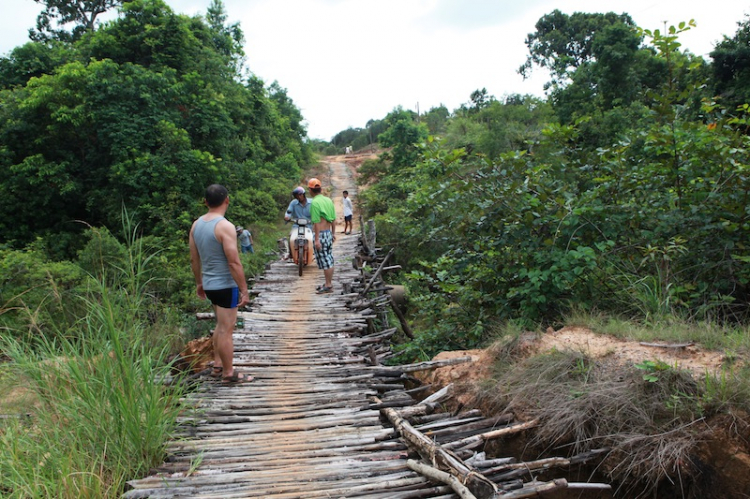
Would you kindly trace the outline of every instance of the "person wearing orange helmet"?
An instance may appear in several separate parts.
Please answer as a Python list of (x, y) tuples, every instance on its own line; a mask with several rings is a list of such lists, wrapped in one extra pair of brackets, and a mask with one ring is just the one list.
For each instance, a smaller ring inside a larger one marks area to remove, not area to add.
[(325, 284), (319, 287), (317, 292), (321, 294), (333, 292), (333, 285), (332, 281), (334, 272), (333, 245), (335, 238), (336, 214), (334, 203), (331, 199), (321, 194), (322, 188), (320, 180), (312, 177), (307, 184), (313, 197), (310, 212), (315, 240), (314, 249), (318, 267), (324, 271)]

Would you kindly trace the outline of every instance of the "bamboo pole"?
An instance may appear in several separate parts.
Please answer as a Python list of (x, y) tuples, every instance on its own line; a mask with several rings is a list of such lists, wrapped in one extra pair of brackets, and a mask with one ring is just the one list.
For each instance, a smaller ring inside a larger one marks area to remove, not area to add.
[(447, 473), (434, 468), (422, 463), (409, 459), (407, 462), (407, 466), (411, 469), (428, 477), (449, 485), (461, 499), (476, 499), (469, 489), (462, 484), (457, 478)]
[(394, 251), (392, 248), (384, 258), (381, 264), (378, 269), (375, 273), (371, 278), (364, 289), (360, 294), (364, 296), (369, 290), (382, 272), (385, 265), (388, 260)]
[(446, 470), (452, 475), (456, 476), (461, 482), (466, 484), (470, 491), (479, 499), (487, 499), (494, 498), (498, 491), (496, 485), (485, 477), (469, 468), (455, 455), (447, 451), (420, 432), (412, 427), (410, 423), (400, 416), (395, 409), (386, 408), (381, 411), (388, 419), (404, 440), (413, 448), (428, 462), (441, 471)]

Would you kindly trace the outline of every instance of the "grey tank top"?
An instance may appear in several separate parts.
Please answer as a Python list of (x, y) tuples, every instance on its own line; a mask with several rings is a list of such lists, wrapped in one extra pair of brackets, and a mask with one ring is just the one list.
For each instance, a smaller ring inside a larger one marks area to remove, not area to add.
[(215, 238), (215, 229), (218, 222), (225, 219), (221, 216), (206, 222), (202, 217), (198, 219), (193, 233), (193, 237), (200, 256), (202, 269), (203, 285), (204, 290), (219, 290), (237, 287), (237, 284), (232, 277), (222, 244)]

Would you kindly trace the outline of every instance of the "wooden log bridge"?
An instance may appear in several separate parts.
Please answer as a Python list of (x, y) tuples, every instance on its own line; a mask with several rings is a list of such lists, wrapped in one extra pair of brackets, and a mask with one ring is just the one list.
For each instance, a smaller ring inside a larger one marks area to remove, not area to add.
[[(529, 429), (535, 422), (517, 423), (507, 416), (486, 418), (474, 410), (458, 414), (440, 413), (441, 400), (451, 395), (449, 386), (422, 400), (431, 390), (419, 386), (408, 373), (437, 366), (434, 362), (389, 368), (381, 363), (391, 355), (389, 339), (398, 330), (387, 326), (387, 308), (390, 304), (386, 286), (379, 278), (387, 259), (377, 259), (357, 235), (339, 235), (334, 246), (336, 263), (333, 294), (316, 294), (315, 286), (323, 283), (322, 272), (313, 265), (298, 278), (297, 267), (281, 260), (271, 264), (264, 276), (253, 283), (256, 297), (248, 311), (242, 311), (234, 337), (237, 368), (255, 377), (254, 382), (229, 386), (205, 374), (185, 399), (186, 410), (174, 439), (167, 448), (168, 459), (147, 477), (130, 481), (125, 498), (363, 498), (404, 499), (408, 498), (531, 497), (546, 491), (572, 486), (564, 480), (528, 481), (533, 471), (546, 468), (557, 462), (515, 464), (513, 459), (485, 459), (480, 447), (487, 439)], [(367, 268), (359, 268), (360, 255), (367, 255)]]

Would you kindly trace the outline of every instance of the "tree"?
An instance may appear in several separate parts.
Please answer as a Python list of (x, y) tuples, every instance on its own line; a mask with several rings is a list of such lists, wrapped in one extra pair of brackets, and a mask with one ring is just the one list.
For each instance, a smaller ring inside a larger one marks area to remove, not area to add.
[(431, 135), (436, 135), (444, 132), (450, 113), (447, 108), (441, 104), (440, 106), (431, 108), (423, 117), (423, 121), (427, 126)]
[(244, 39), (244, 35), (238, 22), (228, 25), (226, 23), (228, 17), (222, 0), (213, 0), (207, 11), (206, 20), (213, 34), (213, 44), (217, 51), (232, 60), (236, 70), (239, 74), (244, 61), (244, 52), (243, 47)]
[(416, 113), (397, 107), (385, 119), (388, 128), (378, 136), (382, 146), (392, 148), (390, 155), (392, 171), (397, 171), (402, 168), (414, 166), (418, 158), (418, 144), (427, 137), (426, 125), (416, 123)]
[(470, 100), (472, 104), (471, 110), (474, 112), (478, 112), (487, 107), (490, 103), (494, 101), (494, 97), (488, 94), (488, 93), (485, 87), (480, 90), (478, 89), (472, 92), (470, 96)]
[(739, 28), (732, 38), (725, 37), (710, 54), (713, 61), (713, 85), (715, 94), (721, 97), (725, 106), (729, 109), (734, 109), (741, 104), (750, 103), (750, 17), (738, 23)]
[[(30, 39), (37, 41), (46, 41), (55, 39), (65, 41), (71, 41), (79, 39), (85, 32), (91, 32), (95, 30), (98, 16), (130, 0), (33, 0), (37, 3), (44, 5), (45, 9), (38, 15), (36, 28), (29, 31)], [(73, 24), (73, 29), (69, 32), (61, 28), (68, 24)], [(53, 21), (56, 26), (52, 27)]]
[[(300, 165), (309, 159), (301, 113), (278, 83), (267, 90), (263, 81), (253, 76), (243, 83), (231, 58), (215, 44), (215, 31), (201, 16), (176, 15), (162, 0), (133, 0), (122, 7), (121, 16), (77, 41), (27, 44), (24, 61), (34, 61), (35, 54), (47, 55), (38, 77), (24, 81), (27, 63), (7, 66), (10, 82), (0, 93), (0, 221), (0, 242), (18, 248), (40, 237), (52, 255), (68, 257), (77, 250), (84, 225), (119, 227), (123, 207), (138, 218), (141, 231), (172, 241), (184, 235), (205, 186), (218, 181), (228, 186), (236, 198), (259, 201), (236, 204), (237, 219), (264, 220), (278, 215), (275, 203), (288, 202), (288, 185), (299, 177)], [(63, 57), (52, 58), (44, 47), (69, 47), (70, 63)], [(29, 204), (34, 209), (18, 211), (19, 206)]]
[(608, 26), (620, 24), (635, 28), (635, 24), (629, 15), (610, 12), (605, 14), (597, 13), (592, 14), (577, 12), (569, 16), (556, 9), (552, 13), (544, 15), (536, 24), (536, 31), (528, 35), (525, 42), (529, 50), (526, 62), (517, 71), (526, 78), (535, 64), (550, 71), (553, 79), (550, 85), (559, 85), (568, 80), (572, 72), (594, 58), (594, 39), (597, 34)]
[(69, 44), (57, 41), (51, 41), (46, 43), (30, 42), (14, 48), (7, 57), (0, 58), (0, 88), (7, 88), (25, 85), (32, 77), (39, 77), (45, 74), (51, 74), (55, 68), (76, 59), (77, 51)]

